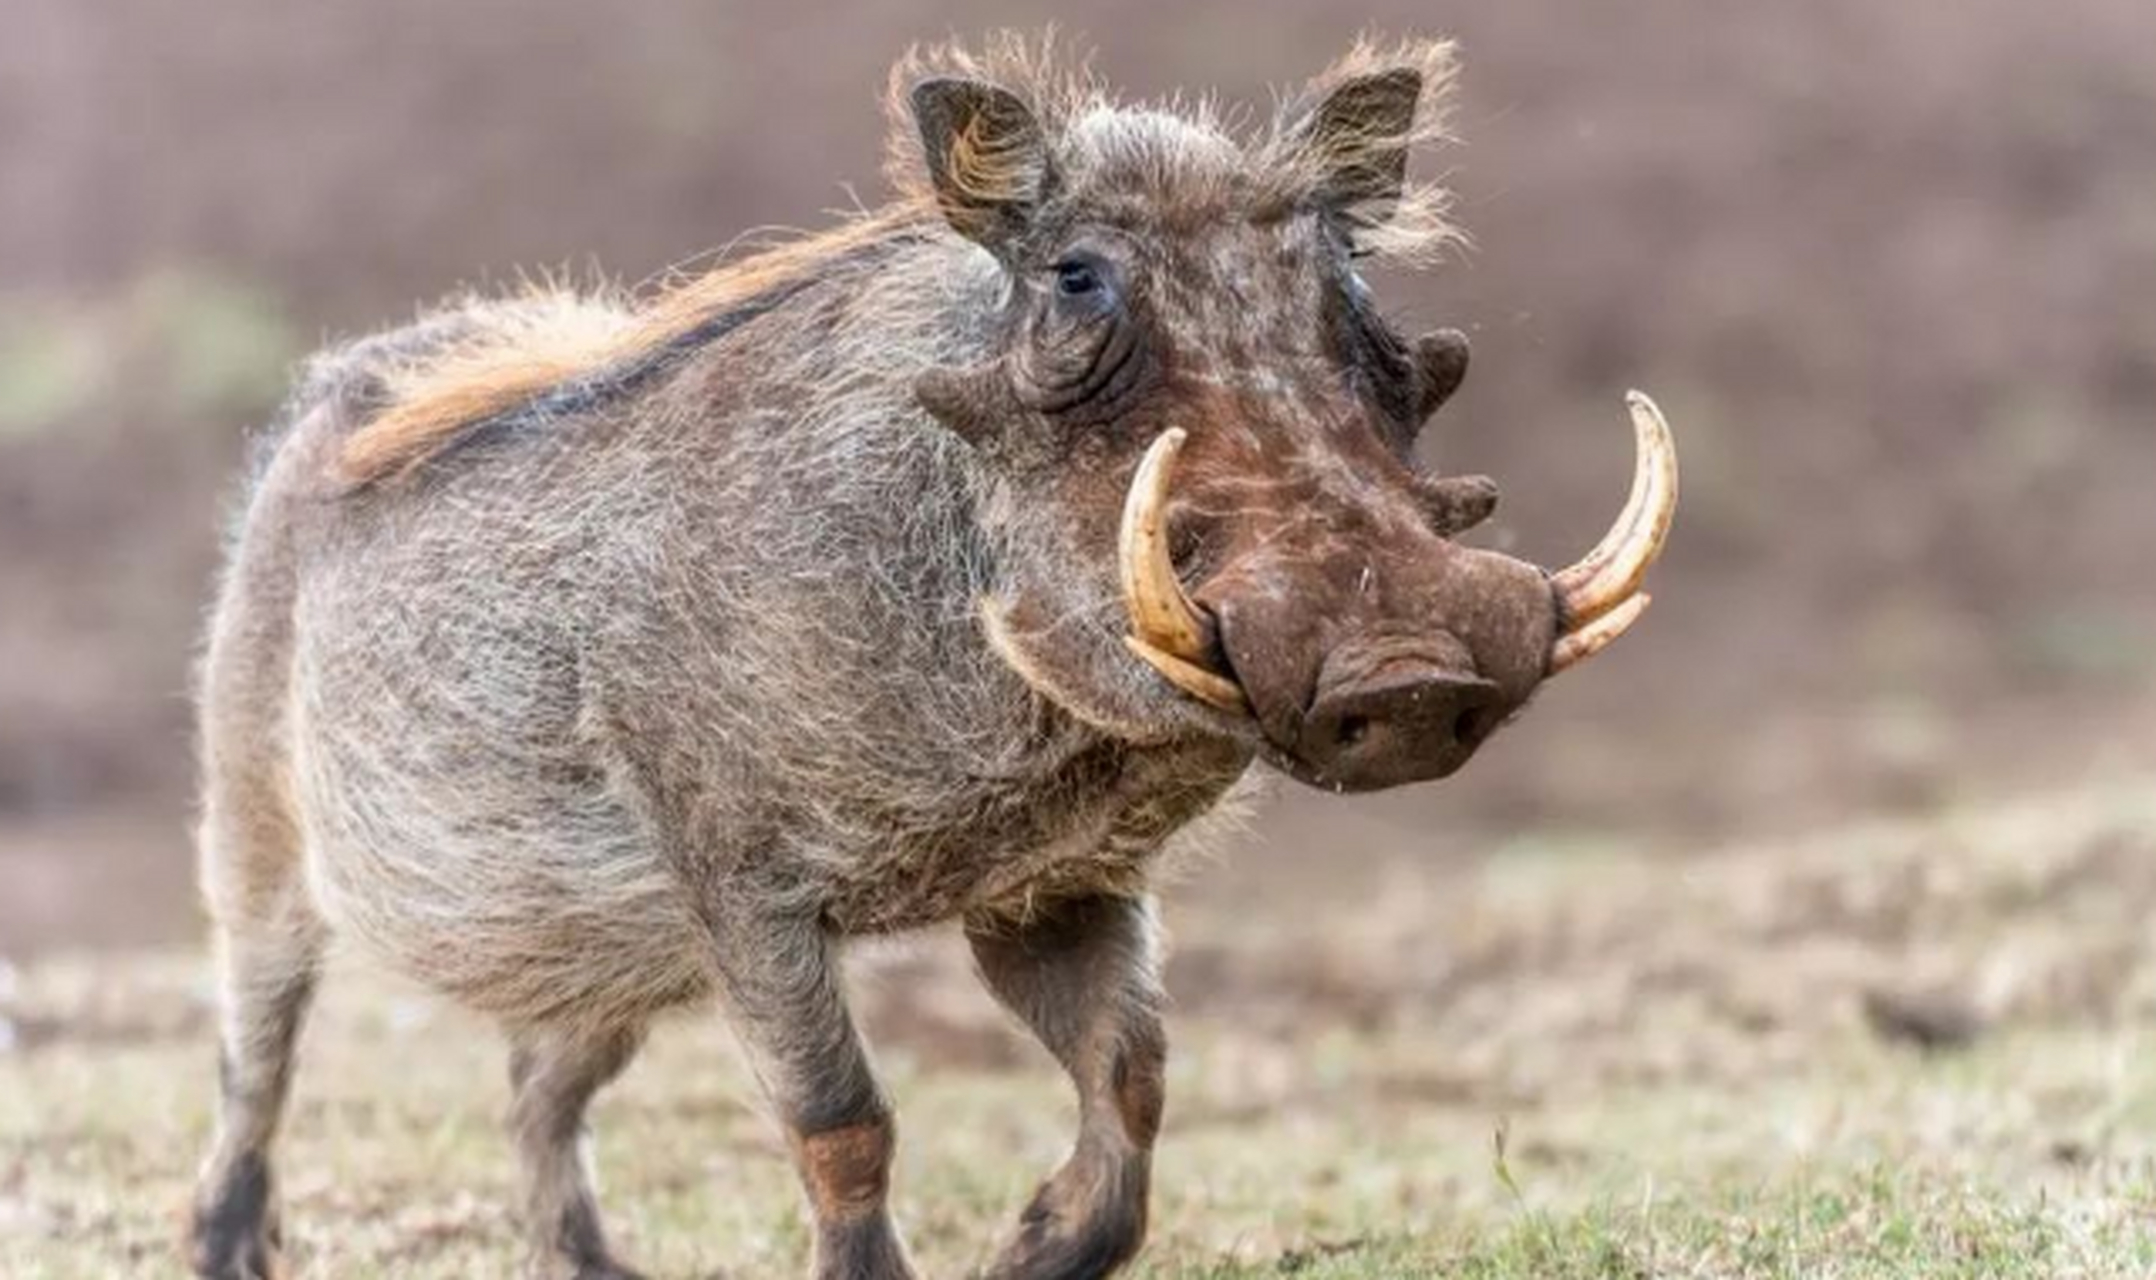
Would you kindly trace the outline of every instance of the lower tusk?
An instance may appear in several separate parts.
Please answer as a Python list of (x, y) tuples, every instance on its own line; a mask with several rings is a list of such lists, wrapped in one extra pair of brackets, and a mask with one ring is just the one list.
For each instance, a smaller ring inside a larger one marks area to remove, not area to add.
[(1250, 711), (1248, 700), (1239, 686), (1231, 680), (1160, 649), (1137, 636), (1124, 636), (1124, 643), (1132, 652), (1152, 666), (1172, 684), (1202, 701), (1224, 711), (1247, 715)]
[(1651, 602), (1651, 595), (1640, 593), (1630, 597), (1590, 623), (1559, 639), (1553, 647), (1548, 664), (1548, 674), (1553, 676), (1593, 657), (1626, 632), (1645, 611)]

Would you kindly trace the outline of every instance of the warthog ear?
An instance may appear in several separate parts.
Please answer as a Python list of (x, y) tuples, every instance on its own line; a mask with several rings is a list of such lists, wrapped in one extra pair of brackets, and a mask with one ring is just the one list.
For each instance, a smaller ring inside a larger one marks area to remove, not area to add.
[(935, 194), (946, 218), (957, 231), (1001, 256), (1025, 232), (1037, 207), (1049, 190), (1052, 174), (1044, 134), (1032, 109), (1015, 93), (984, 81), (942, 76), (919, 82), (909, 95)]
[(1418, 109), (1424, 86), (1421, 70), (1403, 65), (1356, 76), (1338, 83), (1310, 110), (1300, 138), (1301, 162), (1314, 177), (1312, 194), (1358, 225), (1379, 226), (1390, 219), (1405, 187), (1408, 160), (1418, 132)]

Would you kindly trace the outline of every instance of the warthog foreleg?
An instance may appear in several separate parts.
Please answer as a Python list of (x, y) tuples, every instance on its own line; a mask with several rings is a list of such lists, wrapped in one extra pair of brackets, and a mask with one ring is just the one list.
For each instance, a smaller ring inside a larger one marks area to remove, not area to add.
[(1059, 905), (1044, 915), (1017, 924), (1001, 918), (969, 919), (968, 932), (982, 975), (994, 995), (1028, 1025), (1069, 1072), (1078, 1093), (1081, 1124), (1073, 1152), (1024, 1210), (1019, 1232), (989, 1268), (991, 1280), (1076, 1280), (1107, 1275), (1134, 1256), (1145, 1234), (1151, 1153), (1162, 1115), (1165, 1041), (1160, 1019), (1159, 950), (1150, 900), (1098, 897)]
[(895, 1150), (895, 1127), (844, 999), (836, 967), (835, 944), (818, 920), (759, 920), (745, 915), (721, 923), (717, 965), (731, 1021), (786, 1132), (814, 1222), (814, 1276), (821, 1280), (911, 1280), (914, 1275), (887, 1206), (890, 1169)]
[(537, 1280), (636, 1280), (636, 1274), (613, 1260), (601, 1225), (592, 1183), (589, 1130), (584, 1117), (592, 1097), (629, 1065), (641, 1041), (640, 1027), (597, 1032), (515, 1031), (509, 1072), (514, 1093), (508, 1122), (521, 1165), (525, 1224), (531, 1251), (529, 1273)]

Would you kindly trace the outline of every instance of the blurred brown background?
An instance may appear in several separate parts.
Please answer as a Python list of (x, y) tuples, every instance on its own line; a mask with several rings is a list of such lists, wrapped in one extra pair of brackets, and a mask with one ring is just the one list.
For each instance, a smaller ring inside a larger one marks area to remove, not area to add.
[(1507, 496), (1493, 539), (1548, 560), (1585, 546), (1621, 500), (1630, 449), (1619, 396), (1631, 384), (1654, 391), (1681, 433), (1687, 501), (1650, 621), (1584, 677), (1565, 682), (1453, 784), (1351, 802), (1285, 793), (1196, 894), (1315, 882), (1348, 893), (1392, 860), (1498, 856), (1523, 836), (1624, 829), (1694, 852), (1735, 834), (2054, 783), (2094, 770), (2156, 770), (2156, 194), (2156, 9), (2143, 0), (1826, 0), (1772, 7), (1683, 0), (1569, 6), (1508, 3), (909, 3), (847, 13), (771, 0), (297, 5), (268, 0), (4, 0), (0, 44), (0, 953), (190, 937), (187, 673), (226, 491), (248, 430), (272, 411), (290, 363), (323, 340), (397, 322), (449, 289), (556, 266), (638, 280), (763, 225), (816, 227), (829, 207), (877, 199), (883, 68), (912, 40), (1054, 21), (1098, 50), (1102, 73), (1139, 96), (1202, 88), (1263, 111), (1269, 89), (1313, 72), (1362, 29), (1453, 32), (1464, 41), (1463, 145), (1445, 154), (1477, 248), (1442, 271), (1378, 286), (1399, 311), (1473, 332), (1477, 364), (1429, 446), (1446, 468), (1495, 473)]

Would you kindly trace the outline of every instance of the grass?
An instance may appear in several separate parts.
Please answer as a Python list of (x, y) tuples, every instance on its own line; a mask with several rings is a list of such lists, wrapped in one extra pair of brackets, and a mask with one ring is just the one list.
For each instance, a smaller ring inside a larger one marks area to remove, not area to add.
[[(1618, 847), (1518, 853), (1482, 868), (1405, 873), (1374, 902), (1265, 912), (1200, 888), (1182, 910), (1168, 1129), (1159, 1155), (1153, 1238), (1136, 1274), (1191, 1279), (1453, 1276), (1485, 1280), (1672, 1277), (2120, 1277), (2156, 1274), (2156, 964), (2142, 944), (2156, 905), (2156, 787), (2127, 784), (1748, 846), (1681, 863)], [(179, 1205), (208, 1119), (211, 1066), (202, 964), (192, 956), (54, 959), (25, 968), (0, 996), (19, 1042), (0, 1062), (0, 1275), (57, 1278), (169, 1273)], [(338, 976), (313, 1029), (283, 1165), (296, 1261), (301, 1276), (475, 1277), (512, 1272), (501, 1053), (484, 1026), (356, 966)], [(903, 1121), (897, 1208), (926, 1275), (962, 1275), (982, 1261), (1069, 1137), (1073, 1109), (1046, 1058), (1008, 1033), (945, 943), (871, 951), (856, 983)], [(603, 1194), (625, 1251), (659, 1277), (798, 1275), (806, 1243), (783, 1154), (716, 1019), (686, 1017), (666, 1028), (598, 1113)], [(1879, 993), (1966, 1005), (1958, 1038), (1921, 1049)]]

